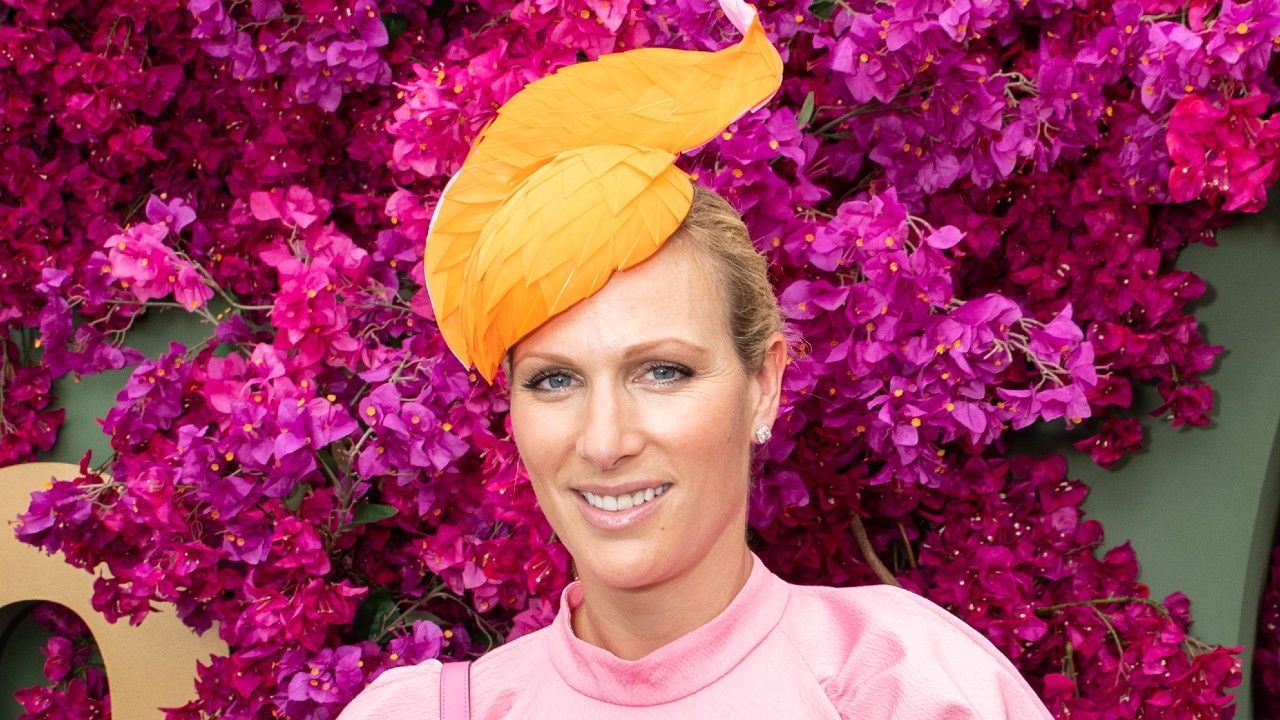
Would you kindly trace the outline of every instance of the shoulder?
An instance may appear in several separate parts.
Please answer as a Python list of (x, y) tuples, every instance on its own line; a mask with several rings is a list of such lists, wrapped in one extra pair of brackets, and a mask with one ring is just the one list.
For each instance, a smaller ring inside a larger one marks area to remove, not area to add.
[(426, 709), (439, 707), (439, 677), (442, 664), (439, 660), (430, 659), (416, 665), (397, 667), (386, 670), (352, 700), (338, 716), (338, 720), (397, 720), (401, 718), (419, 720), (423, 718), (434, 717)]
[[(798, 625), (797, 631), (813, 636), (810, 640), (841, 643), (864, 650), (876, 650), (885, 662), (914, 656), (913, 651), (924, 649), (966, 652), (984, 656), (993, 663), (1015, 671), (1008, 659), (983, 636), (946, 609), (909, 590), (889, 585), (870, 585), (857, 587), (837, 588), (822, 586), (792, 586), (793, 607), (789, 606), (786, 620)], [(826, 627), (814, 627), (814, 620), (828, 620), (842, 628), (841, 634), (832, 635)]]
[[(439, 687), (442, 662), (432, 659), (416, 665), (391, 668), (382, 673), (349, 703), (337, 720), (429, 720), (437, 717), (440, 700)], [(539, 660), (539, 654), (545, 654), (545, 628), (518, 638), (491, 650), (473, 662), (470, 671), (471, 705), (476, 712), (500, 715), (510, 709), (531, 675), (547, 663)]]
[(552, 629), (545, 627), (507, 642), (487, 652), (473, 663), (471, 674), (473, 693), (495, 699), (519, 689), (538, 671), (548, 666), (550, 653), (547, 647), (547, 635)]
[(886, 585), (849, 588), (791, 586), (791, 599), (783, 620), (784, 630), (843, 717), (907, 720), (944, 717), (960, 720), (988, 718), (1050, 719), (1049, 713), (1010, 661), (985, 637), (940, 606), (908, 590)]

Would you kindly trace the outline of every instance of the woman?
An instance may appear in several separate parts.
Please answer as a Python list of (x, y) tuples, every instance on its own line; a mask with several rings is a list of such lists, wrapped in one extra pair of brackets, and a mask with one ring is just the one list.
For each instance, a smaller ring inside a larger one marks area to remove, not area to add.
[[(340, 720), (458, 717), (491, 718), (840, 718), (914, 720), (1051, 717), (1015, 669), (987, 640), (936, 605), (905, 590), (884, 586), (839, 589), (789, 585), (766, 569), (745, 543), (752, 445), (768, 442), (788, 356), (778, 304), (741, 218), (722, 198), (694, 184), (672, 164), (676, 153), (704, 142), (776, 90), (782, 67), (749, 5), (724, 0), (721, 7), (745, 35), (740, 45), (718, 53), (630, 52), (567, 68), (526, 88), (505, 106), (443, 193), (429, 233), (425, 263), (437, 323), (453, 351), (491, 380), (500, 365), (509, 380), (512, 432), (547, 520), (573, 557), (578, 579), (565, 589), (553, 624), (493, 650), (470, 666), (469, 709), (461, 707), (437, 660), (385, 672), (351, 703)], [(560, 127), (573, 85), (587, 86), (571, 130)], [(616, 78), (637, 101), (630, 109), (603, 88)], [(677, 121), (651, 110), (664, 102), (683, 113)], [(637, 78), (659, 78), (636, 93)]]

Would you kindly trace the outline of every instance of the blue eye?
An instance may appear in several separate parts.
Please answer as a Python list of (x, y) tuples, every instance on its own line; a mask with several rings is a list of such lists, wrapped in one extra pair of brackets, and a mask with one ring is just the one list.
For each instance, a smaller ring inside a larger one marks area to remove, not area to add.
[[(566, 388), (571, 381), (571, 377), (567, 373), (556, 371), (546, 371), (536, 375), (532, 378), (523, 384), (526, 389), (535, 390), (560, 390)], [(545, 386), (543, 385), (544, 381), (552, 381)]]
[(692, 375), (692, 371), (684, 366), (667, 363), (658, 363), (648, 367), (646, 373), (656, 373), (655, 380), (661, 385), (667, 385)]
[(553, 389), (557, 389), (567, 387), (570, 380), (571, 380), (568, 375), (561, 373), (555, 373), (543, 379), (550, 381), (549, 386)]
[(650, 370), (650, 372), (657, 373), (662, 377), (656, 377), (656, 379), (668, 381), (676, 378), (678, 372), (676, 368), (669, 366), (658, 366)]
[[(522, 383), (522, 387), (528, 390), (540, 392), (553, 392), (562, 391), (570, 388), (574, 380), (573, 376), (568, 372), (560, 370), (547, 370), (537, 374)], [(652, 384), (659, 386), (666, 386), (674, 384), (693, 375), (693, 371), (682, 365), (670, 363), (653, 363), (644, 369), (645, 375), (651, 378)]]

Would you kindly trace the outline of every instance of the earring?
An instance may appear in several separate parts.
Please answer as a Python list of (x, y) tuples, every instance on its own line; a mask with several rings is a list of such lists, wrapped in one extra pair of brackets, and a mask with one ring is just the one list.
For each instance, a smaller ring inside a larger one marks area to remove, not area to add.
[(771, 436), (771, 429), (766, 425), (762, 425), (757, 427), (754, 434), (755, 438), (757, 444), (763, 444), (769, 440)]

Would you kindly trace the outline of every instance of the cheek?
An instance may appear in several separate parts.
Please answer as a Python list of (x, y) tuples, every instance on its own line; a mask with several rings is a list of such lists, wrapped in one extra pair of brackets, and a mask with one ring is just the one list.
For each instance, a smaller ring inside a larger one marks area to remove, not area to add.
[(548, 458), (548, 452), (544, 447), (547, 441), (538, 431), (537, 423), (520, 423), (515, 420), (516, 412), (512, 410), (512, 433), (517, 449), (519, 463), (524, 469), (539, 505), (546, 514), (549, 496), (546, 490), (548, 480), (553, 476), (554, 470), (548, 467), (552, 464)]
[(527, 406), (513, 402), (510, 409), (512, 436), (523, 464), (527, 467), (541, 465), (546, 452), (544, 448), (548, 441), (545, 433), (539, 431), (546, 425), (539, 422), (538, 412), (530, 410)]
[(671, 449), (669, 454), (691, 471), (711, 477), (720, 477), (737, 474), (740, 466), (748, 458), (747, 435), (743, 426), (747, 421), (740, 395), (728, 388), (717, 388), (715, 392), (704, 393), (686, 403), (664, 407), (651, 422), (652, 436), (662, 438), (662, 444)]
[(516, 444), (521, 462), (526, 469), (535, 490), (540, 492), (544, 486), (555, 481), (560, 474), (565, 463), (570, 462), (573, 452), (572, 434), (566, 416), (556, 408), (521, 402), (513, 401), (510, 410), (513, 438)]

